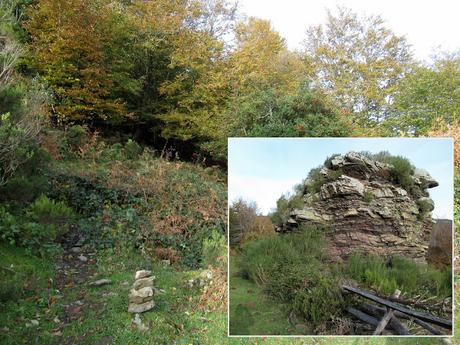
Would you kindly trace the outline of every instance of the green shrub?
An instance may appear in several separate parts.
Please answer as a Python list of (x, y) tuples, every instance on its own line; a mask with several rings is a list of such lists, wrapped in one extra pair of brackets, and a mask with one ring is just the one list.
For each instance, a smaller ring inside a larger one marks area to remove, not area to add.
[(312, 287), (305, 289), (296, 292), (292, 302), (292, 309), (303, 315), (316, 326), (329, 319), (335, 315), (339, 315), (346, 304), (341, 294), (338, 278), (334, 276), (319, 276)]
[(416, 201), (419, 211), (418, 218), (421, 220), (423, 220), (428, 214), (432, 209), (432, 205), (428, 200), (420, 199)]
[[(243, 244), (239, 264), (242, 274), (255, 282), (271, 295), (289, 304), (292, 309), (303, 314), (306, 318), (316, 325), (321, 322), (339, 312), (343, 301), (338, 286), (338, 277), (323, 263), (326, 256), (324, 248), (325, 243), (324, 230), (313, 227), (307, 227), (296, 233), (269, 236), (257, 241), (250, 242)], [(331, 308), (325, 308), (329, 304)]]
[(67, 148), (73, 151), (77, 150), (77, 149), (83, 145), (85, 140), (87, 137), (87, 132), (85, 128), (79, 125), (70, 126), (67, 130), (65, 142), (67, 146)]
[(56, 251), (56, 247), (53, 243), (57, 237), (65, 233), (67, 229), (69, 222), (74, 219), (74, 212), (62, 202), (56, 202), (43, 195), (29, 205), (25, 211), (19, 210), (19, 212), (14, 213), (9, 209), (4, 206), (0, 207), (0, 229), (1, 239), (6, 242), (30, 249), (33, 252), (37, 252), (43, 255)]
[(27, 213), (28, 217), (32, 220), (43, 225), (53, 225), (57, 227), (62, 227), (66, 224), (73, 220), (75, 216), (73, 210), (64, 203), (59, 201), (57, 202), (51, 199), (44, 195), (42, 195), (34, 201), (28, 208)]
[(206, 267), (210, 265), (223, 270), (226, 271), (227, 267), (227, 241), (225, 237), (217, 230), (213, 230), (210, 237), (204, 240), (202, 253), (203, 259), (202, 261), (204, 266)]
[(369, 203), (373, 201), (374, 200), (374, 196), (371, 192), (366, 190), (363, 194), (363, 198), (364, 202)]
[(326, 178), (321, 174), (320, 173), (322, 166), (319, 166), (319, 167), (311, 169), (308, 175), (308, 178), (309, 182), (306, 188), (306, 192), (312, 194), (319, 192), (322, 185), (327, 182)]
[(16, 240), (21, 231), (19, 222), (17, 220), (6, 208), (4, 205), (0, 205), (0, 234), (2, 241), (6, 242), (12, 245), (16, 243)]
[(390, 172), (392, 178), (394, 182), (398, 184), (410, 193), (412, 193), (414, 188), (414, 184), (412, 176), (414, 173), (414, 167), (407, 158), (400, 156), (394, 156), (386, 151), (382, 151), (378, 153), (374, 154), (364, 151), (360, 154), (362, 154), (369, 158), (383, 163), (392, 165)]
[(327, 181), (335, 181), (339, 179), (343, 174), (343, 171), (340, 169), (336, 170), (331, 170), (328, 172)]
[(129, 139), (125, 145), (124, 148), (124, 154), (127, 159), (137, 159), (142, 154), (143, 150), (143, 148), (136, 142), (131, 139)]

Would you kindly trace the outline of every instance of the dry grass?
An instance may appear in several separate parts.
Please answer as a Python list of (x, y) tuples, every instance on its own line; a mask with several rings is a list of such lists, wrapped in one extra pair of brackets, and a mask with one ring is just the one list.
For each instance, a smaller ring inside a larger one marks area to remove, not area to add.
[(199, 309), (206, 312), (213, 311), (227, 311), (227, 274), (223, 270), (216, 268), (208, 267), (212, 272), (213, 277), (212, 284), (208, 285), (204, 287), (201, 295), (198, 301)]

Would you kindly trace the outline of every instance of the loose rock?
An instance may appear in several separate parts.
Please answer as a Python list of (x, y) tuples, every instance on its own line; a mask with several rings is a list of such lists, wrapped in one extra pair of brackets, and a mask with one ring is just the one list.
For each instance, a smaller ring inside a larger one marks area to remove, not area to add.
[(94, 282), (90, 283), (90, 287), (91, 286), (97, 287), (109, 284), (111, 284), (111, 280), (107, 279), (101, 279), (99, 280), (98, 280)]

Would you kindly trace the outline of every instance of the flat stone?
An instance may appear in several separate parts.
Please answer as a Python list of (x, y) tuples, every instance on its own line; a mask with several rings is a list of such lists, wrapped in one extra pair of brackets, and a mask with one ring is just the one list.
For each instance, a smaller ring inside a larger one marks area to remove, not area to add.
[(149, 286), (137, 290), (133, 289), (131, 289), (129, 296), (129, 302), (131, 303), (140, 304), (148, 301), (152, 299), (154, 294), (153, 288)]
[(128, 308), (128, 312), (133, 313), (141, 313), (152, 309), (155, 305), (155, 304), (153, 300), (140, 304), (130, 303)]
[(152, 271), (148, 270), (140, 270), (135, 273), (135, 279), (137, 280), (143, 278), (150, 277), (152, 273)]
[(88, 260), (86, 256), (82, 255), (78, 256), (78, 259), (83, 262), (87, 262)]
[(143, 278), (136, 280), (133, 285), (133, 289), (136, 290), (143, 289), (141, 288), (148, 287), (152, 287), (153, 289), (154, 284), (153, 284), (155, 277), (153, 276), (154, 277)]
[(91, 286), (97, 287), (109, 284), (111, 284), (111, 280), (107, 279), (101, 279), (99, 280), (98, 280), (89, 284)]
[(81, 247), (72, 247), (71, 250), (71, 252), (76, 253), (80, 253), (81, 251)]

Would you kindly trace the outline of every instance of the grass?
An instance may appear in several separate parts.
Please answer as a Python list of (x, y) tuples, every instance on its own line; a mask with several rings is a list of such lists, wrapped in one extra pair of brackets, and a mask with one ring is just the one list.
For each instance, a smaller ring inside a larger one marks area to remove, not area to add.
[(238, 275), (239, 268), (234, 257), (230, 257), (231, 265), (230, 278), (230, 335), (273, 335), (292, 334), (294, 331), (293, 327), (288, 320), (288, 306), (277, 301), (265, 294), (262, 288), (253, 282)]
[(29, 254), (28, 250), (11, 245), (0, 243), (0, 302), (11, 301), (15, 301), (21, 298), (29, 297), (38, 291), (46, 288), (48, 284), (48, 279), (53, 279), (53, 264), (49, 259), (37, 257)]
[(401, 257), (393, 257), (390, 265), (380, 258), (374, 255), (364, 256), (359, 253), (353, 253), (347, 261), (346, 274), (360, 283), (381, 293), (389, 295), (393, 293), (396, 288), (400, 289), (406, 294), (411, 295), (422, 294), (434, 297), (440, 300), (451, 295), (451, 270), (447, 269), (443, 271), (438, 270), (427, 265), (417, 263), (412, 260)]

